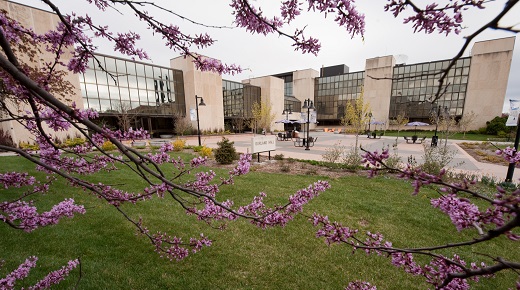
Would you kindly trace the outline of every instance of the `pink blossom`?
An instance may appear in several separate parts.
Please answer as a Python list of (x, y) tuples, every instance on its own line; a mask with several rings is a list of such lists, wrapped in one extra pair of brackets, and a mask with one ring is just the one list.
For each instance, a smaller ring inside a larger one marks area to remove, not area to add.
[(32, 257), (27, 258), (24, 263), (23, 263), (15, 270), (9, 274), (4, 278), (0, 279), (0, 288), (3, 289), (14, 289), (15, 284), (17, 280), (21, 280), (27, 277), (29, 273), (30, 270), (36, 266), (36, 262), (38, 258), (34, 256), (30, 256)]

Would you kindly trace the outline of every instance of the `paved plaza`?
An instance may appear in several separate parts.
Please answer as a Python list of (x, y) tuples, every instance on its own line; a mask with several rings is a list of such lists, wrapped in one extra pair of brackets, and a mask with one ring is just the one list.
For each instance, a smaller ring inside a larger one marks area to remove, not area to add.
[[(322, 155), (326, 153), (326, 149), (331, 147), (335, 144), (339, 144), (349, 148), (355, 145), (355, 135), (336, 134), (329, 132), (311, 132), (310, 136), (317, 138), (315, 145), (308, 150), (303, 147), (295, 147), (293, 141), (276, 141), (276, 150), (271, 152), (272, 157), (277, 154), (282, 154), (286, 158), (292, 158), (310, 160), (322, 160)], [(478, 162), (456, 144), (461, 140), (448, 140), (448, 148), (456, 152), (452, 161), (450, 162), (449, 167), (459, 170), (464, 170), (482, 176), (493, 176), (498, 180), (504, 180), (507, 173), (507, 166), (498, 165)], [(422, 163), (424, 152), (422, 144), (407, 143), (401, 136), (398, 141), (397, 152), (403, 161), (408, 160), (408, 157), (413, 156), (417, 162)], [(381, 139), (368, 139), (366, 135), (359, 135), (359, 145), (369, 150), (381, 150), (389, 147), (392, 153), (392, 146), (395, 142), (396, 137), (392, 137), (382, 136)], [(238, 152), (250, 152), (251, 142), (253, 134), (238, 134), (224, 135), (233, 142)], [(218, 147), (217, 142), (222, 141), (222, 136), (201, 136), (201, 141), (203, 145), (214, 148)], [(197, 136), (189, 136), (187, 139), (187, 145), (198, 145)], [(514, 173), (513, 182), (517, 181), (520, 177), (520, 169), (516, 169)], [(428, 138), (425, 142), (432, 142)], [(262, 153), (262, 155), (267, 155), (267, 153)]]

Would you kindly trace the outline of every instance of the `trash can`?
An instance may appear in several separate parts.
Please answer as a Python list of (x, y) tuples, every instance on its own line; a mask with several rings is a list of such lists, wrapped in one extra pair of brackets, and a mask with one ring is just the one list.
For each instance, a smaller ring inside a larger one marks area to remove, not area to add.
[(436, 147), (438, 142), (438, 136), (433, 136), (432, 138), (431, 145), (432, 147)]

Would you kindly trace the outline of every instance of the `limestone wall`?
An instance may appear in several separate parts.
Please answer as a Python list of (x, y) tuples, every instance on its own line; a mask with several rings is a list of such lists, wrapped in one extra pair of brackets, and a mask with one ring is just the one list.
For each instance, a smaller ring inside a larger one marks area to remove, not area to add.
[[(23, 5), (2, 0), (0, 0), (0, 9), (7, 11), (9, 16), (22, 24), (25, 28), (31, 28), (37, 33), (41, 34), (53, 29), (57, 26), (59, 19), (55, 14)], [(22, 125), (15, 121), (0, 122), (1, 129), (9, 131), (16, 145), (20, 142), (27, 142), (31, 143), (34, 141), (32, 136)], [(75, 102), (78, 108), (83, 108), (83, 103), (79, 86), (79, 77), (69, 72), (65, 79), (71, 83), (75, 88), (73, 94), (62, 97), (56, 96), (62, 101), (68, 104)], [(37, 63), (32, 62), (31, 66), (40, 67), (46, 62), (51, 62), (54, 58), (53, 54), (48, 53), (42, 48), (41, 61)], [(73, 137), (80, 132), (74, 129), (64, 132), (54, 132), (44, 126), (44, 128), (60, 139), (64, 139), (68, 136)], [(16, 112), (22, 112), (29, 109), (27, 104), (18, 102), (17, 104), (12, 103), (8, 103), (9, 109)], [(28, 56), (21, 54), (16, 56), (23, 62), (28, 62)], [(70, 58), (70, 52), (64, 56), (62, 60), (66, 63)], [(4, 118), (8, 117), (4, 112), (0, 117)]]
[(513, 53), (515, 37), (506, 38), (477, 42), (472, 48), (470, 72), (468, 83), (467, 93), (464, 108), (464, 114), (468, 114), (472, 111), (476, 114), (477, 118), (469, 127), (470, 130), (477, 129), (486, 125), (486, 122), (501, 114), (509, 76)]
[[(202, 97), (206, 106), (199, 106), (199, 121), (201, 130), (224, 130), (224, 115), (223, 102), (222, 79), (221, 75), (211, 72), (202, 72), (196, 68), (192, 58), (177, 57), (170, 60), (170, 64), (172, 68), (182, 70), (183, 72), (186, 109), (188, 116), (191, 109), (196, 109), (195, 96)], [(197, 128), (197, 122), (192, 120), (192, 127)], [(200, 104), (200, 99), (197, 100)]]

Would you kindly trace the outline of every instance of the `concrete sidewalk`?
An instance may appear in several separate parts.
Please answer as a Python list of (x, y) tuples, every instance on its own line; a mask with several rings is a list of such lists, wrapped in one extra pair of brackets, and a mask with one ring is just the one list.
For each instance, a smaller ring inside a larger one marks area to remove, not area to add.
[[(349, 148), (355, 145), (355, 135), (336, 134), (329, 132), (311, 132), (310, 136), (317, 137), (316, 145), (307, 150), (303, 147), (295, 147), (293, 141), (276, 141), (276, 151), (271, 151), (271, 156), (282, 153), (285, 158), (291, 158), (321, 161), (326, 149), (331, 147), (335, 144), (339, 144)], [(448, 140), (448, 147), (455, 152), (454, 158), (448, 166), (454, 169), (463, 171), (480, 176), (491, 176), (498, 180), (504, 180), (507, 173), (507, 166), (498, 165), (478, 162), (456, 144), (464, 141), (458, 140)], [(423, 161), (424, 150), (422, 144), (417, 144), (407, 143), (402, 137), (398, 140), (397, 153), (405, 163), (411, 155), (417, 162), (422, 163)], [(364, 135), (359, 135), (359, 145), (368, 150), (381, 150), (386, 147), (392, 150), (396, 137), (390, 137), (382, 136), (381, 139), (369, 139)], [(233, 142), (238, 152), (249, 152), (253, 134), (238, 134), (224, 135)], [(201, 140), (202, 144), (212, 148), (218, 148), (217, 142), (221, 141), (223, 136), (201, 136)], [(198, 145), (198, 141), (197, 136), (187, 136), (187, 145)], [(520, 178), (520, 169), (516, 169), (512, 180), (517, 182)], [(428, 138), (425, 142), (431, 142)], [(267, 155), (267, 153), (262, 153), (262, 155)]]

